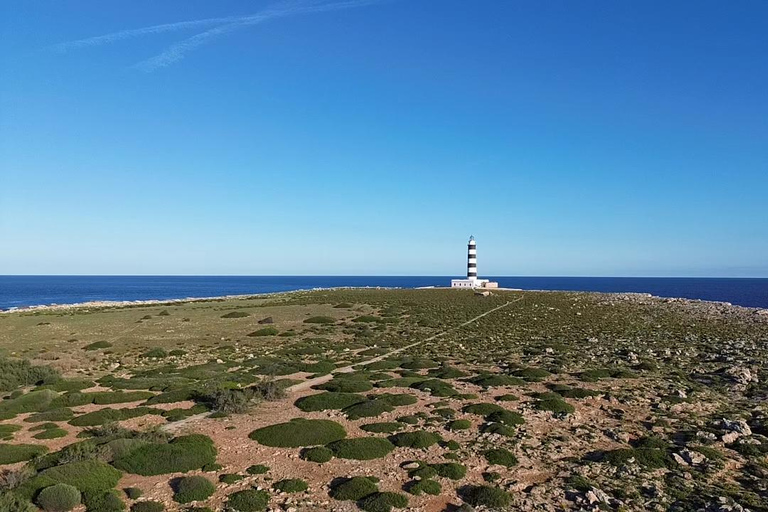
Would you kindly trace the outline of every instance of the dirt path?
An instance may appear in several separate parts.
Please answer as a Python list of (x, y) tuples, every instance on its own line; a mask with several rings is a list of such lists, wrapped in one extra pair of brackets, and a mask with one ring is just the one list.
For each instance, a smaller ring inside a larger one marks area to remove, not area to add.
[[(502, 305), (498, 306), (475, 317), (461, 324), (440, 332), (425, 339), (391, 351), (379, 356), (357, 363), (336, 369), (331, 373), (314, 378), (294, 385), (285, 389), (289, 393), (293, 393), (303, 391), (320, 384), (330, 381), (338, 373), (352, 373), (357, 366), (369, 364), (383, 360), (391, 356), (427, 342), (434, 340), (456, 330), (469, 325), (492, 313), (522, 300), (524, 295), (512, 301), (509, 301)], [(196, 422), (211, 414), (207, 412), (200, 414), (191, 416), (187, 418), (161, 426), (160, 429), (168, 432), (176, 432), (191, 424)]]

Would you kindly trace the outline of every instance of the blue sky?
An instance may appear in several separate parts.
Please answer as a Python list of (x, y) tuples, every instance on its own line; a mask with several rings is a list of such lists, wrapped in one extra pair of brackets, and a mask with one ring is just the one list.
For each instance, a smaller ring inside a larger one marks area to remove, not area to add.
[[(768, 276), (768, 3), (763, 0), (674, 2), (463, 0), (298, 0), (294, 2), (89, 0), (75, 2), (7, 0), (0, 9), (0, 274), (462, 274), (467, 236), (477, 236), (480, 275), (723, 276)], [(110, 40), (75, 41), (153, 26), (230, 17), (230, 21), (202, 22)]]

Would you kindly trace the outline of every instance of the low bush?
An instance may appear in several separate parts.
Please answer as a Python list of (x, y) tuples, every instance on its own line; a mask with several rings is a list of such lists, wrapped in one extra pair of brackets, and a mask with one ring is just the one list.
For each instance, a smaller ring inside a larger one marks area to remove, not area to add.
[(488, 486), (472, 486), (464, 490), (462, 498), (469, 504), (475, 506), (483, 506), (492, 509), (496, 509), (508, 506), (510, 502), (510, 497), (508, 493), (496, 487)]
[(337, 322), (334, 318), (326, 316), (314, 316), (304, 320), (304, 323), (313, 324), (333, 324)]
[(440, 397), (450, 397), (456, 395), (457, 393), (456, 389), (450, 384), (439, 379), (428, 379), (412, 384), (410, 387), (421, 391), (428, 392), (433, 396)]
[(331, 488), (330, 495), (334, 499), (342, 501), (346, 500), (357, 501), (378, 491), (377, 485), (370, 479), (366, 477), (353, 477), (335, 485)]
[(521, 398), (516, 395), (512, 394), (506, 394), (498, 396), (496, 398), (497, 401), (516, 401), (520, 399)]
[(23, 421), (33, 423), (59, 421), (67, 421), (73, 418), (74, 415), (71, 409), (65, 408), (58, 408), (30, 415)]
[(482, 426), (480, 431), (483, 433), (496, 434), (501, 435), (507, 437), (513, 437), (517, 431), (512, 427), (511, 427), (497, 423), (490, 423)]
[(522, 378), (507, 375), (497, 374), (482, 374), (468, 379), (468, 382), (486, 388), (490, 387), (511, 386), (520, 386), (526, 383)]
[(161, 415), (163, 411), (157, 409), (146, 407), (129, 408), (117, 409), (105, 408), (78, 416), (68, 422), (73, 426), (96, 426), (125, 420), (150, 414)]
[(359, 504), (359, 507), (366, 512), (389, 512), (394, 508), (404, 508), (408, 506), (408, 498), (402, 494), (389, 492), (377, 492), (362, 499)]
[(168, 356), (168, 352), (164, 349), (159, 347), (155, 347), (143, 353), (142, 353), (140, 357), (147, 358), (164, 358)]
[(394, 406), (385, 400), (372, 399), (362, 402), (343, 409), (343, 411), (349, 420), (354, 420), (371, 417), (376, 417), (380, 415), (394, 410)]
[(246, 474), (247, 473), (251, 475), (259, 475), (267, 473), (270, 469), (268, 466), (262, 465), (251, 465), (253, 466), (249, 466), (246, 470)]
[(421, 430), (417, 431), (400, 433), (390, 436), (389, 440), (396, 446), (414, 448), (420, 449), (427, 448), (441, 441), (441, 437), (437, 434), (430, 432)]
[(238, 474), (223, 474), (219, 476), (219, 482), (229, 485), (233, 484), (244, 479), (245, 476)]
[(76, 488), (83, 494), (92, 493), (100, 493), (115, 487), (121, 476), (121, 472), (101, 461), (92, 459), (72, 462), (46, 469), (39, 473), (20, 487), (20, 492), (29, 497), (35, 496), (39, 490), (58, 483), (68, 484)]
[(326, 444), (346, 438), (346, 432), (340, 424), (329, 420), (312, 420), (297, 418), (289, 422), (272, 425), (258, 429), (250, 433), (249, 437), (259, 443), (267, 446), (292, 448)]
[(44, 411), (62, 406), (59, 394), (49, 389), (37, 390), (0, 402), (0, 414), (3, 419), (9, 419), (18, 414)]
[(531, 382), (539, 382), (543, 380), (547, 377), (551, 375), (551, 373), (543, 369), (537, 368), (523, 368), (514, 372), (514, 375), (521, 378), (526, 381)]
[(45, 512), (68, 512), (80, 504), (81, 500), (81, 494), (79, 490), (73, 486), (66, 484), (60, 483), (44, 488), (38, 495), (35, 501)]
[(521, 425), (525, 423), (523, 416), (519, 413), (507, 410), (503, 410), (494, 412), (485, 417), (486, 421), (494, 423), (498, 423), (509, 426), (514, 426)]
[(263, 512), (267, 507), (270, 500), (270, 496), (268, 492), (263, 490), (248, 489), (230, 494), (226, 504), (229, 510), (236, 512)]
[(442, 487), (440, 483), (436, 481), (428, 479), (422, 479), (413, 482), (406, 486), (407, 491), (412, 494), (418, 496), (425, 494), (437, 496), (441, 494), (442, 490)]
[(0, 494), (0, 509), (4, 512), (38, 512), (39, 509), (32, 504), (29, 500), (17, 495), (13, 492), (4, 492)]
[(246, 312), (242, 311), (232, 311), (221, 316), (221, 318), (227, 319), (236, 318), (242, 318), (250, 316), (250, 314)]
[(366, 401), (367, 400), (364, 396), (352, 393), (332, 392), (326, 392), (299, 398), (294, 405), (304, 412), (320, 411), (327, 410), (340, 410)]
[(123, 490), (127, 497), (132, 500), (135, 500), (139, 498), (143, 495), (143, 491), (139, 488), (134, 487), (124, 488)]
[(285, 479), (274, 483), (272, 487), (276, 490), (281, 492), (292, 493), (303, 492), (307, 490), (309, 486), (308, 486), (307, 482), (301, 479)]
[(249, 337), (253, 337), (274, 336), (279, 334), (278, 329), (274, 327), (264, 327), (266, 328), (259, 329), (246, 335)]
[(428, 371), (428, 375), (440, 379), (453, 379), (465, 377), (469, 374), (456, 368), (448, 366), (443, 366), (436, 369), (432, 369)]
[(550, 386), (551, 391), (560, 395), (565, 398), (569, 398), (580, 399), (589, 397), (598, 396), (602, 393), (584, 388), (575, 388), (561, 384), (558, 384)]
[(566, 402), (558, 395), (554, 393), (546, 393), (541, 395), (535, 404), (534, 404), (537, 409), (551, 412), (562, 415), (573, 413), (575, 410), (574, 406)]
[(302, 459), (312, 462), (319, 463), (324, 463), (330, 461), (333, 457), (333, 452), (328, 448), (320, 446), (322, 447), (315, 447), (309, 448), (304, 450), (301, 454)]
[(131, 508), (131, 512), (162, 512), (165, 510), (165, 506), (161, 502), (153, 501), (141, 501), (133, 504)]
[(471, 404), (463, 407), (463, 412), (477, 415), (486, 416), (496, 412), (504, 411), (507, 410), (498, 405), (490, 403), (477, 403), (475, 404)]
[(185, 472), (202, 468), (206, 464), (215, 463), (217, 452), (212, 440), (206, 436), (198, 434), (176, 437), (167, 444), (157, 443), (151, 443), (141, 446), (113, 462), (113, 466), (128, 472), (145, 476), (150, 476), (178, 472)]
[(212, 495), (215, 491), (215, 486), (211, 481), (204, 477), (200, 476), (181, 477), (172, 484), (174, 494), (173, 499), (178, 503), (188, 503), (194, 501), (201, 501), (206, 499)]
[(85, 493), (84, 496), (84, 501), (86, 505), (86, 512), (120, 512), (125, 510), (125, 505), (116, 490), (108, 490), (99, 492)]
[(24, 386), (32, 385), (51, 384), (61, 379), (60, 375), (57, 370), (46, 366), (33, 366), (28, 360), (13, 360), (4, 358), (0, 358), (0, 391), (11, 391)]
[(36, 439), (44, 440), (65, 437), (68, 433), (67, 431), (61, 428), (53, 428), (45, 429), (38, 433), (33, 436)]
[(343, 393), (354, 393), (365, 392), (373, 389), (373, 385), (368, 380), (345, 378), (335, 378), (330, 381), (313, 387), (313, 388), (327, 391)]
[(469, 429), (473, 426), (470, 420), (456, 420), (452, 421), (447, 424), (447, 428), (452, 431), (465, 430)]
[(673, 466), (673, 461), (669, 456), (665, 450), (653, 448), (639, 448), (637, 449), (619, 449), (607, 452), (602, 455), (603, 460), (615, 466), (621, 466), (627, 464), (633, 459), (639, 465), (647, 469), (655, 469)]
[[(17, 425), (9, 424), (0, 424), (0, 439), (5, 440), (11, 440), (15, 432), (21, 430), (21, 426)], [(57, 425), (53, 424), (54, 428)]]
[(517, 465), (518, 461), (515, 455), (506, 449), (500, 448), (486, 450), (483, 455), (489, 464), (501, 465), (509, 468)]
[(328, 446), (333, 452), (336, 457), (344, 459), (369, 460), (380, 458), (389, 454), (395, 447), (388, 439), (369, 437), (367, 438), (344, 439), (330, 443)]
[(431, 464), (430, 467), (435, 470), (436, 474), (441, 477), (447, 478), (453, 480), (460, 480), (466, 476), (467, 468), (459, 463), (448, 462), (450, 463), (443, 463)]
[(382, 422), (378, 423), (374, 423), (362, 425), (359, 427), (364, 431), (372, 433), (393, 433), (404, 428), (405, 424), (398, 422)]
[(22, 444), (10, 444), (0, 443), (0, 465), (9, 464), (30, 460), (47, 452), (48, 448), (42, 445)]
[(89, 351), (97, 350), (101, 349), (110, 348), (114, 345), (113, 344), (107, 341), (98, 341), (87, 345), (83, 347), (84, 350)]

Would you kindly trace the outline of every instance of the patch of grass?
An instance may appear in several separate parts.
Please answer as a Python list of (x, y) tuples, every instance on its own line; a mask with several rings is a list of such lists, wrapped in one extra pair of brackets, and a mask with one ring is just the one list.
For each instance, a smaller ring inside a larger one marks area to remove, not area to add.
[(483, 455), (489, 464), (501, 465), (508, 468), (513, 467), (518, 464), (518, 460), (512, 452), (502, 448), (486, 450)]
[(406, 432), (399, 433), (389, 437), (389, 439), (395, 446), (422, 449), (433, 445), (441, 441), (441, 437), (437, 434), (421, 430), (420, 431)]
[(297, 418), (289, 422), (272, 425), (258, 429), (250, 433), (249, 437), (263, 445), (275, 447), (299, 447), (326, 444), (346, 438), (346, 432), (340, 424), (329, 420), (312, 420)]
[(393, 433), (398, 431), (402, 429), (405, 425), (399, 422), (382, 422), (376, 423), (366, 424), (359, 427), (366, 432), (375, 433)]
[(306, 319), (302, 322), (309, 324), (334, 324), (337, 322), (334, 318), (326, 316), (313, 316)]
[(96, 426), (108, 423), (121, 421), (150, 414), (157, 415), (163, 414), (161, 410), (147, 407), (137, 407), (133, 408), (116, 409), (106, 408), (79, 416), (69, 421), (69, 424), (73, 426)]
[(58, 428), (52, 428), (46, 429), (32, 436), (36, 439), (46, 440), (47, 439), (54, 439), (64, 437), (69, 433), (65, 430), (57, 427)]
[(263, 512), (268, 506), (270, 499), (269, 493), (263, 490), (248, 489), (231, 494), (228, 498), (227, 503), (228, 510), (232, 510), (238, 512)]
[(359, 507), (366, 512), (389, 512), (394, 508), (404, 508), (408, 506), (408, 498), (402, 494), (390, 492), (377, 492), (366, 497), (360, 500)]
[(403, 362), (400, 366), (405, 369), (415, 370), (424, 369), (429, 369), (436, 368), (441, 365), (435, 361), (428, 359), (413, 359), (408, 361)]
[(9, 464), (30, 460), (35, 457), (44, 454), (48, 451), (47, 447), (42, 445), (24, 444), (10, 444), (0, 443), (0, 465)]
[(272, 487), (276, 490), (281, 492), (292, 493), (302, 492), (306, 491), (309, 487), (306, 481), (299, 479), (285, 479), (274, 483)]
[(362, 323), (372, 323), (379, 322), (382, 318), (370, 315), (362, 315), (353, 319), (353, 322)]
[(81, 494), (79, 490), (73, 486), (66, 484), (60, 483), (44, 488), (38, 495), (35, 501), (40, 508), (47, 512), (66, 512), (74, 508), (80, 504), (81, 500)]
[(462, 494), (463, 499), (469, 504), (477, 507), (481, 506), (493, 509), (497, 509), (505, 507), (509, 505), (511, 499), (508, 493), (496, 487), (482, 485), (484, 486), (472, 486), (464, 490)]
[(30, 415), (23, 421), (33, 423), (57, 421), (66, 421), (72, 419), (74, 415), (70, 408), (57, 408), (51, 410)]
[(330, 461), (333, 457), (333, 452), (328, 448), (321, 446), (315, 447), (304, 449), (301, 454), (302, 459), (312, 462), (319, 463), (324, 463)]
[(18, 431), (21, 430), (21, 426), (17, 425), (9, 424), (0, 424), (0, 439), (5, 440), (10, 440), (13, 438), (13, 434)]
[(335, 456), (342, 459), (369, 460), (380, 458), (386, 456), (394, 449), (394, 445), (388, 440), (383, 438), (368, 437), (366, 438), (344, 439), (330, 443), (327, 447), (332, 450)]
[(279, 334), (278, 328), (272, 327), (265, 327), (252, 332), (246, 335), (249, 337), (275, 336)]
[(206, 499), (212, 495), (215, 491), (215, 485), (207, 478), (200, 476), (191, 476), (177, 479), (172, 485), (174, 492), (173, 500), (180, 504), (188, 503), (194, 501), (201, 501)]
[(167, 444), (153, 443), (141, 446), (113, 462), (113, 466), (128, 472), (145, 476), (150, 476), (168, 473), (185, 472), (201, 468), (205, 465), (215, 462), (217, 452), (212, 440), (206, 436), (198, 434), (176, 437)]
[(376, 483), (369, 478), (365, 477), (352, 477), (341, 482), (335, 485), (331, 488), (330, 495), (332, 498), (340, 501), (357, 501), (378, 491)]

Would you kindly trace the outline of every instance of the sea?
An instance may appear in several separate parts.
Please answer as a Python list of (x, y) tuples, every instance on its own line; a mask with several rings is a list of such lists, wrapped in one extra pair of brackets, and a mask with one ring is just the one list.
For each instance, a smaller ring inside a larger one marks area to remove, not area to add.
[[(450, 285), (451, 276), (0, 276), (0, 310), (42, 305), (71, 304), (94, 301), (125, 301), (158, 300), (211, 297), (230, 295), (242, 295), (336, 287), (384, 287), (411, 288)], [(641, 292), (663, 297), (677, 297), (726, 302), (747, 307), (768, 308), (768, 278), (686, 278), (624, 277), (523, 277), (486, 277), (498, 282), (501, 287), (531, 290), (555, 290), (609, 292)]]

